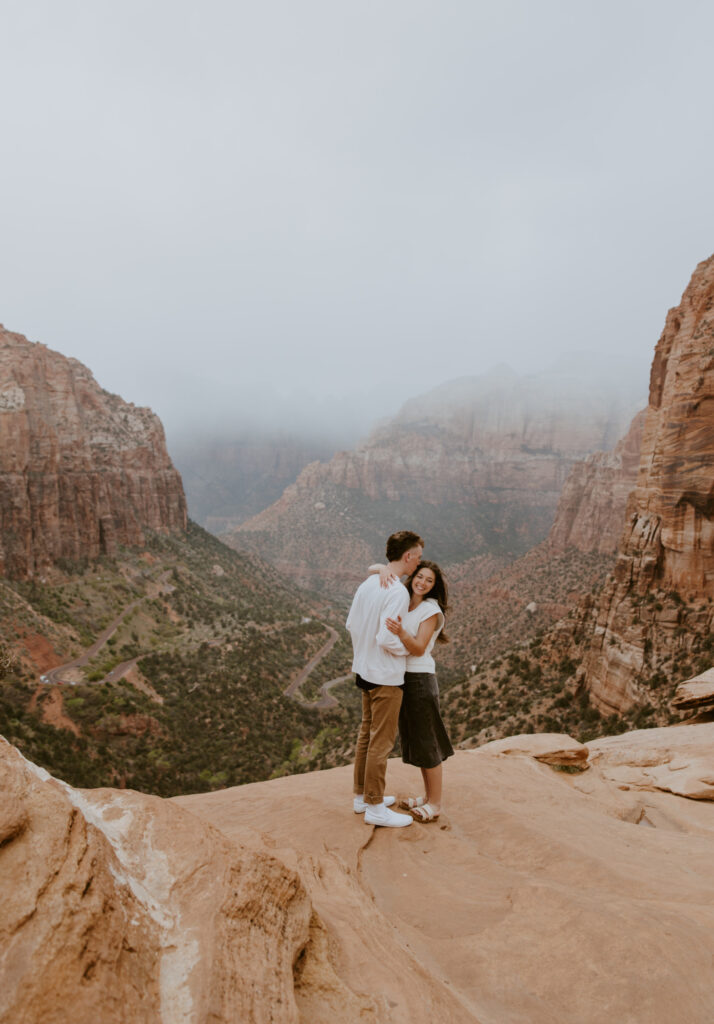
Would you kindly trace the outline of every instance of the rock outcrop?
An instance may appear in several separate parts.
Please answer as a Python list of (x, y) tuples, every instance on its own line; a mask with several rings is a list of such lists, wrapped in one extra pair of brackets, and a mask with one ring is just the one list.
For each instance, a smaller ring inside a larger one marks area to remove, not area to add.
[[(72, 790), (27, 763), (0, 740), (0, 1023), (205, 1024), (230, 1019), (279, 1024), (433, 1024), (447, 1024), (633, 1021), (711, 1024), (711, 963), (714, 956), (713, 789), (705, 764), (714, 745), (713, 724), (638, 732), (589, 742), (589, 752), (566, 736), (528, 737), (455, 754), (447, 769), (446, 807), (437, 821), (397, 830), (369, 828), (352, 810), (350, 766), (167, 801), (118, 790)], [(387, 784), (397, 795), (414, 792), (419, 772), (391, 759)], [(582, 770), (572, 774), (537, 758), (564, 755)]]
[(584, 767), (589, 755), (589, 748), (565, 734), (539, 733), (511, 736), (485, 744), (478, 749), (490, 753), (529, 756), (545, 764), (563, 767)]
[(0, 328), (0, 575), (23, 578), (37, 574), (60, 559), (74, 560), (114, 553), (117, 544), (143, 545), (145, 528), (165, 533), (185, 530), (186, 506), (181, 480), (168, 455), (161, 422), (149, 409), (136, 407), (101, 389), (85, 365)]
[(691, 710), (702, 711), (711, 711), (714, 707), (714, 668), (708, 670), (693, 678), (680, 683), (672, 703), (678, 710), (687, 711)]
[(581, 676), (597, 708), (608, 713), (625, 710), (646, 696), (647, 679), (667, 660), (693, 649), (695, 638), (711, 633), (714, 590), (714, 256), (699, 264), (678, 306), (668, 313), (664, 330), (657, 345), (651, 373), (649, 406), (646, 412), (637, 485), (630, 497), (615, 567), (594, 610)]
[(415, 529), (427, 539), (429, 556), (448, 564), (487, 554), (509, 560), (524, 553), (547, 536), (564, 482), (574, 463), (595, 450), (611, 447), (624, 432), (635, 408), (630, 393), (616, 394), (614, 384), (597, 385), (587, 375), (565, 370), (524, 376), (503, 368), (483, 376), (455, 380), (407, 403), (399, 414), (355, 451), (337, 453), (328, 464), (312, 463), (272, 506), (222, 537), (233, 547), (258, 552), (300, 584), (342, 595), (351, 593), (366, 565), (382, 555), (385, 536), (399, 528)]
[(571, 545), (582, 552), (615, 553), (620, 539), (629, 496), (637, 481), (645, 415), (643, 410), (635, 416), (627, 433), (611, 452), (596, 452), (574, 465), (566, 481), (558, 503), (555, 519), (549, 535), (550, 544), (555, 551), (563, 551)]
[(307, 894), (296, 872), (268, 854), (241, 847), (174, 804), (137, 793), (108, 790), (74, 791), (28, 763), (0, 738), (0, 888), (0, 1021), (4, 1024), (36, 1024), (40, 1021), (73, 1024), (169, 1024), (232, 1020), (297, 1022), (299, 1018), (294, 996), (293, 965), (309, 940), (312, 912)]
[(710, 744), (714, 734), (714, 727), (710, 724), (695, 724), (676, 728), (665, 728), (641, 730), (627, 734), (627, 741), (623, 743), (623, 737), (606, 737), (590, 743), (590, 764), (595, 765), (605, 778), (623, 789), (648, 790), (660, 790), (691, 799), (710, 801), (714, 800), (714, 753)]

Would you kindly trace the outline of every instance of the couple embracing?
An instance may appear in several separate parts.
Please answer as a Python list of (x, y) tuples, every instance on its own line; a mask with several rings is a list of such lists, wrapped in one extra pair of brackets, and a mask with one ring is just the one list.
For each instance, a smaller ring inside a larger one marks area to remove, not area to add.
[[(368, 824), (391, 827), (409, 826), (414, 819), (426, 822), (438, 819), (441, 807), (442, 783), (442, 762), (454, 752), (441, 718), (432, 649), (436, 641), (447, 642), (443, 632), (445, 614), (448, 608), (446, 583), (437, 564), (422, 560), (424, 542), (415, 532), (401, 531), (388, 537), (386, 548), (387, 566), (371, 565), (368, 578), (357, 588), (347, 620), (354, 653), (352, 668), (362, 695), (362, 720), (357, 740), (354, 770), (354, 809)], [(395, 740), (399, 729), (403, 761), (421, 768), (425, 794), (404, 799), (401, 803), (412, 815), (393, 812), (394, 796), (384, 796), (387, 761)]]

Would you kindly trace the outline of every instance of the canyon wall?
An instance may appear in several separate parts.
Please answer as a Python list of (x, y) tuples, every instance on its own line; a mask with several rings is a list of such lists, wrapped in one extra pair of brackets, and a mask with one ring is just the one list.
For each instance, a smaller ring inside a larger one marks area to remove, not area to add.
[(502, 368), (482, 376), (451, 381), (412, 401), (356, 450), (338, 453), (327, 463), (311, 463), (273, 505), (222, 537), (232, 546), (261, 554), (297, 583), (343, 597), (352, 592), (366, 565), (383, 555), (385, 538), (396, 529), (415, 529), (426, 538), (429, 557), (451, 564), (477, 556), (493, 556), (504, 563), (526, 552), (548, 535), (562, 488), (574, 463), (595, 450), (611, 447), (624, 432), (637, 405), (633, 393), (618, 389), (611, 381), (595, 382), (589, 375), (564, 368), (527, 376)]
[(84, 365), (0, 327), (0, 575), (24, 578), (42, 571), (59, 559), (73, 560), (113, 553), (118, 544), (143, 545), (145, 528), (167, 533), (186, 529), (186, 505), (181, 479), (170, 461), (160, 420), (147, 408), (138, 408), (101, 389)]
[(590, 615), (586, 628), (589, 633), (581, 675), (597, 708), (607, 713), (621, 711), (646, 698), (648, 689), (666, 664), (668, 679), (711, 631), (714, 590), (714, 256), (699, 264), (678, 306), (668, 312), (664, 330), (657, 344), (651, 373), (649, 406), (645, 414), (640, 464), (636, 487), (629, 499), (615, 567)]
[(549, 535), (550, 544), (555, 551), (562, 552), (572, 546), (583, 552), (614, 553), (618, 547), (629, 496), (637, 481), (645, 416), (644, 410), (635, 416), (627, 433), (611, 452), (596, 452), (574, 465), (561, 494), (554, 522)]

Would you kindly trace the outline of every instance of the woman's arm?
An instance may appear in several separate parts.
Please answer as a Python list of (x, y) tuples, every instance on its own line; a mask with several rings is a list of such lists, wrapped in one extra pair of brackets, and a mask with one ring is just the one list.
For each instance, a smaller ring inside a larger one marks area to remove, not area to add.
[(411, 655), (420, 656), (424, 654), (435, 631), (439, 616), (435, 613), (421, 623), (416, 636), (412, 636), (409, 632), (405, 630), (400, 621), (389, 618), (386, 621), (387, 628), (398, 636), (404, 646)]
[(368, 569), (368, 573), (373, 574), (378, 573), (380, 577), (380, 586), (384, 588), (388, 587), (392, 581), (395, 581), (399, 578), (390, 570), (388, 566), (378, 563), (371, 565)]

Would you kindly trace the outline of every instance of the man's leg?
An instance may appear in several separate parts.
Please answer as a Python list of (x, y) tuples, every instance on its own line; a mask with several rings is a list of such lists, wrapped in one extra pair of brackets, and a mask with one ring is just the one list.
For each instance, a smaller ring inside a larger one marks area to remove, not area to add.
[(371, 704), (371, 727), (364, 768), (364, 800), (367, 805), (378, 805), (383, 803), (386, 774), (387, 761), (395, 742), (402, 696), (402, 688), (395, 686), (380, 686), (369, 692)]
[(354, 767), (354, 784), (353, 793), (361, 796), (364, 792), (365, 764), (368, 750), (372, 723), (372, 709), (370, 699), (370, 693), (375, 691), (362, 691), (362, 720), (356, 743)]

